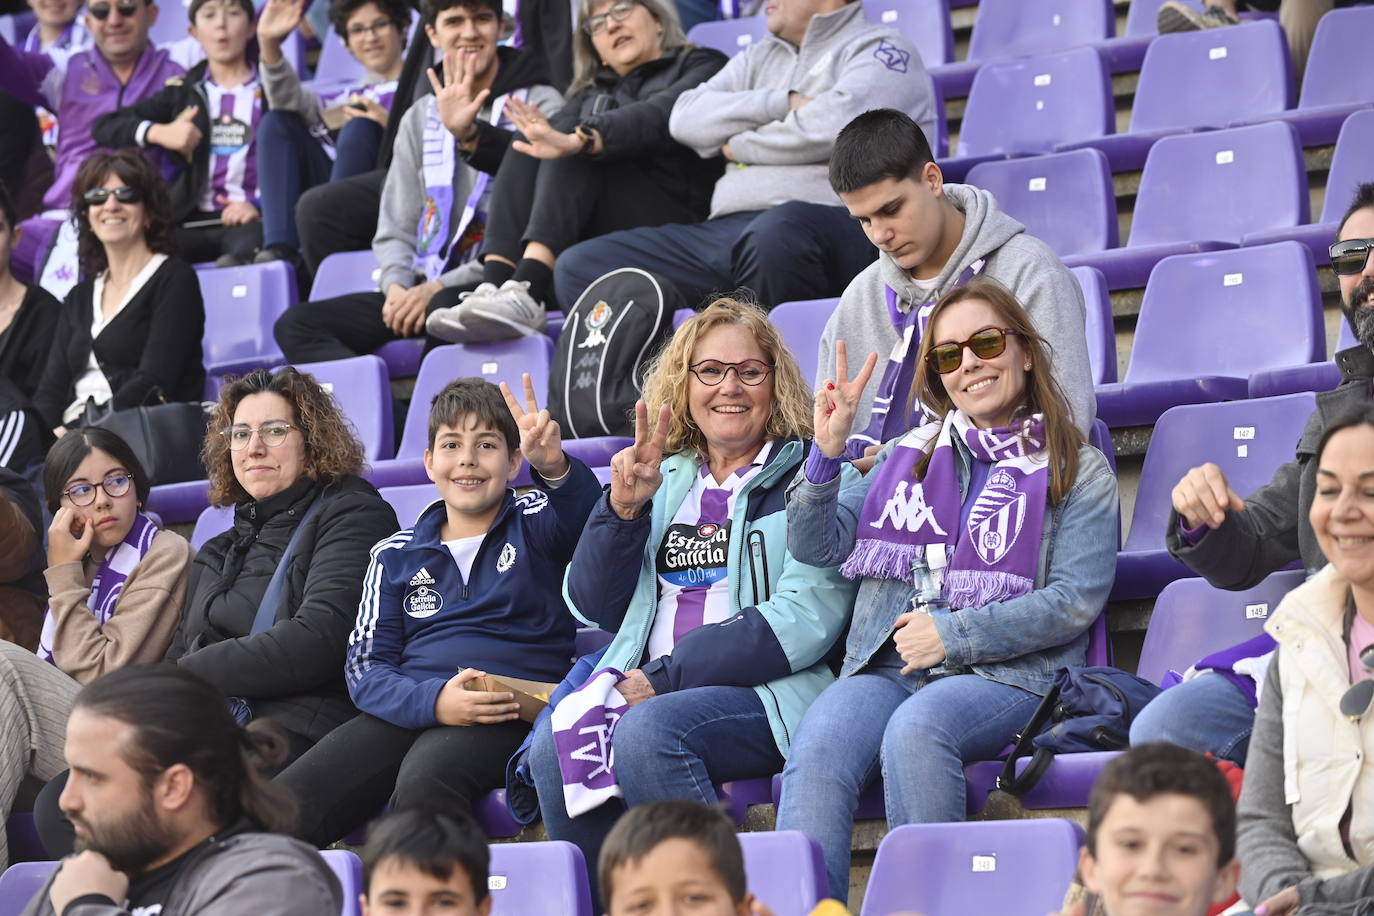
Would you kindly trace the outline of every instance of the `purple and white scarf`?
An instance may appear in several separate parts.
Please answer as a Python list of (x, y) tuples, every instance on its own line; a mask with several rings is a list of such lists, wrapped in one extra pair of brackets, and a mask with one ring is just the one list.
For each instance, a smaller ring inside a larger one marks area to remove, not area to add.
[[(136, 517), (130, 531), (121, 542), (109, 551), (97, 570), (93, 580), (87, 605), (90, 612), (103, 627), (115, 612), (125, 581), (146, 555), (159, 529), (152, 519), (140, 512)], [(50, 608), (46, 610), (37, 653), (40, 658), (56, 666), (53, 651), (55, 620)]]
[[(869, 446), (880, 445), (898, 436), (911, 427), (912, 418), (902, 407), (908, 392), (912, 391), (916, 370), (916, 356), (931, 313), (940, 296), (933, 296), (904, 313), (900, 309), (896, 291), (888, 285), (885, 289), (885, 300), (890, 319), (898, 335), (898, 340), (890, 352), (876, 391), (867, 425), (863, 431), (850, 435), (843, 457), (851, 461), (861, 457)], [(983, 268), (984, 260), (979, 258), (963, 270), (946, 292), (963, 286)], [(898, 402), (894, 410), (894, 399)]]
[[(1047, 499), (1048, 463), (1041, 414), (1025, 417), (1009, 427), (979, 430), (958, 410), (907, 432), (877, 472), (860, 514), (857, 544), (841, 570), (845, 576), (895, 579), (909, 582), (912, 560), (923, 551), (933, 572), (942, 576), (944, 596), (955, 610), (1028, 594), (1034, 586)], [(964, 537), (960, 537), (961, 502), (952, 437), (958, 435), (975, 458), (993, 465), (969, 513)], [(916, 480), (912, 471), (934, 445), (924, 480)]]
[(569, 816), (575, 817), (596, 808), (613, 798), (624, 797), (615, 777), (612, 741), (616, 724), (628, 708), (628, 703), (615, 687), (626, 675), (608, 666), (597, 671), (581, 686), (567, 695), (554, 707), (550, 718), (562, 779), (565, 804)]

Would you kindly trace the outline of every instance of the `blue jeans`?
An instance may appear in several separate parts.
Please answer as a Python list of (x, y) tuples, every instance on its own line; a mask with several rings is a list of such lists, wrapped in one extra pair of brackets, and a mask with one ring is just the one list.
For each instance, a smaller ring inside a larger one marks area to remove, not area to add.
[(302, 118), (295, 112), (269, 111), (264, 113), (259, 125), (257, 147), (258, 174), (263, 226), (263, 246), (278, 244), (299, 248), (299, 241), (294, 216), (297, 202), (303, 192), (328, 180), (332, 164), (320, 142), (311, 136)]
[(690, 307), (697, 308), (712, 294), (747, 286), (767, 310), (783, 302), (841, 295), (851, 279), (875, 260), (876, 250), (844, 207), (793, 201), (762, 211), (733, 213), (697, 223), (650, 226), (610, 233), (575, 244), (560, 255), (555, 266), (555, 284), (558, 301), (571, 305), (595, 279), (614, 269), (630, 266), (642, 268), (675, 285)]
[(1224, 677), (1216, 674), (1205, 674), (1166, 690), (1150, 702), (1133, 721), (1130, 732), (1131, 745), (1154, 741), (1167, 741), (1244, 766), (1256, 712), (1244, 694)]
[(740, 687), (699, 687), (653, 697), (631, 708), (617, 724), (613, 740), (616, 778), (624, 794), (624, 805), (613, 800), (576, 818), (569, 817), (565, 808), (560, 771), (549, 720), (536, 730), (529, 757), (548, 838), (571, 841), (583, 851), (589, 871), (596, 912), (601, 912), (595, 870), (603, 840), (625, 807), (659, 800), (686, 799), (714, 807), (718, 800), (712, 783), (769, 776), (782, 769), (783, 759), (775, 743), (764, 706), (752, 689)]
[(922, 685), (917, 675), (901, 676), (901, 661), (889, 646), (860, 673), (841, 679), (827, 688), (809, 708), (794, 739), (784, 772), (777, 824), (778, 830), (801, 830), (822, 846), (832, 897), (847, 900), (853, 818), (860, 793), (881, 771), (889, 827), (918, 823), (961, 821), (966, 817), (964, 762), (995, 758), (1027, 721), (1041, 699), (1031, 692), (966, 673), (948, 676)]
[(337, 181), (373, 170), (376, 166), (385, 128), (375, 121), (365, 118), (357, 118), (344, 124), (335, 142), (336, 155), (328, 180)]

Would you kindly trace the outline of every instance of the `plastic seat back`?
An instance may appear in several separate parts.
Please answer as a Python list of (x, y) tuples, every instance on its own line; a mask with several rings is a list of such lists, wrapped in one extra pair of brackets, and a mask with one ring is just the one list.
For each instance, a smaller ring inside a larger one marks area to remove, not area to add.
[(47, 879), (60, 863), (55, 861), (47, 862), (25, 862), (12, 865), (0, 875), (0, 916), (19, 916), (42, 888)]
[(298, 370), (312, 374), (326, 390), (331, 392), (347, 418), (352, 423), (364, 448), (364, 455), (369, 461), (391, 457), (394, 440), (391, 392), (387, 365), (376, 355), (364, 355), (347, 359), (298, 365)]
[(1082, 289), (1085, 305), (1085, 325), (1092, 382), (1097, 385), (1117, 381), (1115, 328), (1109, 295), (1105, 279), (1100, 271), (1092, 267), (1076, 267), (1070, 269)]
[(326, 849), (320, 854), (339, 880), (343, 895), (343, 904), (340, 916), (359, 916), (361, 911), (360, 896), (363, 892), (363, 865), (357, 854), (345, 849)]
[(420, 484), (384, 487), (379, 490), (380, 495), (395, 511), (399, 522), (403, 529), (413, 527), (419, 516), (427, 507), (441, 498), (433, 483)]
[(593, 916), (585, 863), (581, 851), (571, 843), (558, 841), (492, 844), (488, 884), (492, 899), (491, 916), (526, 916), (543, 913), (565, 916)]
[(806, 916), (820, 900), (828, 896), (828, 881), (820, 848), (815, 841), (799, 831), (773, 831), (769, 832), (743, 832), (739, 834), (749, 890), (765, 903), (776, 916)]
[(310, 300), (314, 301), (357, 292), (377, 291), (380, 271), (375, 255), (370, 249), (362, 251), (340, 252), (329, 255), (321, 263), (316, 273), (310, 293)]
[(968, 60), (977, 61), (1051, 53), (1103, 40), (1114, 35), (1115, 11), (1111, 0), (980, 0), (968, 52)]
[(1095, 253), (1118, 245), (1118, 222), (1116, 197), (1107, 156), (1097, 149), (1080, 149), (1071, 151), (1024, 158), (980, 163), (969, 170), (965, 183), (990, 191), (1004, 211), (1026, 226), (1027, 232), (1045, 242), (1061, 257)]
[[(1374, 177), (1369, 167), (1369, 151), (1374, 148), (1374, 110), (1362, 110), (1350, 114), (1343, 123), (1336, 144), (1326, 184), (1320, 223), (1333, 223), (1339, 221), (1355, 195), (1358, 186)], [(1374, 91), (1369, 98), (1374, 99)]]
[(752, 17), (701, 22), (691, 28), (687, 37), (692, 43), (716, 49), (729, 56), (735, 55), (754, 43), (762, 40), (768, 36), (766, 17), (761, 15)]
[(191, 546), (198, 551), (207, 541), (231, 528), (233, 524), (234, 514), (234, 508), (230, 506), (221, 507), (209, 506), (202, 511), (196, 520), (190, 540)]
[(825, 326), (838, 304), (839, 298), (828, 298), (793, 302), (780, 304), (771, 311), (769, 317), (778, 329), (797, 362), (804, 381), (810, 386), (815, 383), (819, 365), (819, 345)]
[(954, 42), (948, 7), (945, 0), (874, 0), (864, 4), (864, 11), (870, 22), (891, 26), (899, 31), (916, 46), (926, 68), (950, 62), (954, 55)]
[(203, 340), (203, 359), (208, 371), (238, 371), (263, 365), (278, 365), (283, 358), (274, 338), (273, 329), (276, 319), (296, 301), (294, 271), (286, 262), (278, 262), (197, 271), (205, 310), (205, 328)]
[(1052, 54), (1012, 60), (989, 61), (977, 71), (968, 98), (955, 153), (959, 156), (1048, 152), (1058, 144), (1101, 137), (1115, 132), (1115, 106), (1108, 71), (1099, 52), (1089, 47), (1083, 47)]
[(1374, 100), (1374, 68), (1369, 61), (1369, 37), (1374, 34), (1374, 7), (1357, 7), (1329, 10), (1318, 22), (1304, 72), (1299, 109), (1341, 104), (1367, 104)]

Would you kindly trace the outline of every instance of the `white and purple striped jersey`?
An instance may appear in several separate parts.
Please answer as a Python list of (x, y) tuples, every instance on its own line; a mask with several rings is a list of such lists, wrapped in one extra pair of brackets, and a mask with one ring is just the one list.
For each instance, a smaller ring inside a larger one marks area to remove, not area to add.
[[(26, 52), (45, 54), (59, 66), (65, 66), (66, 61), (71, 55), (92, 45), (93, 41), (89, 31), (78, 21), (73, 21), (56, 40), (43, 46), (39, 26), (35, 24), (21, 42), (20, 49)], [(43, 144), (51, 149), (56, 147), (59, 127), (56, 115), (41, 105), (35, 107)]]
[(766, 443), (751, 464), (738, 469), (718, 485), (704, 463), (697, 478), (664, 534), (655, 559), (659, 591), (658, 606), (648, 641), (645, 658), (652, 659), (671, 654), (678, 640), (696, 627), (720, 622), (734, 615), (730, 595), (728, 552), (736, 496), (744, 486), (767, 462), (772, 443)]
[(200, 211), (213, 212), (223, 209), (224, 201), (255, 201), (257, 196), (256, 135), (263, 112), (263, 91), (256, 78), (238, 86), (225, 88), (207, 79), (202, 85), (207, 100), (211, 126), (209, 140), (210, 150), (209, 179), (198, 204)]

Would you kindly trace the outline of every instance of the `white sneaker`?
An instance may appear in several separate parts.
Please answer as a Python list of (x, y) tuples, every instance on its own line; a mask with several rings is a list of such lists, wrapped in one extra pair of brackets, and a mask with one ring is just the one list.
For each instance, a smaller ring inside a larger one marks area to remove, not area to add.
[(455, 308), (464, 331), (466, 342), (491, 341), (515, 338), (544, 333), (547, 328), (547, 314), (541, 303), (535, 301), (529, 293), (529, 283), (525, 281), (508, 280), (497, 290), (489, 292), (483, 289), (491, 284), (484, 284), (460, 302)]
[(465, 342), (471, 339), (464, 325), (459, 311), (461, 304), (471, 297), (480, 295), (489, 296), (497, 293), (498, 289), (495, 284), (483, 282), (475, 290), (460, 293), (460, 305), (436, 309), (427, 316), (425, 330), (429, 335), (448, 342)]

